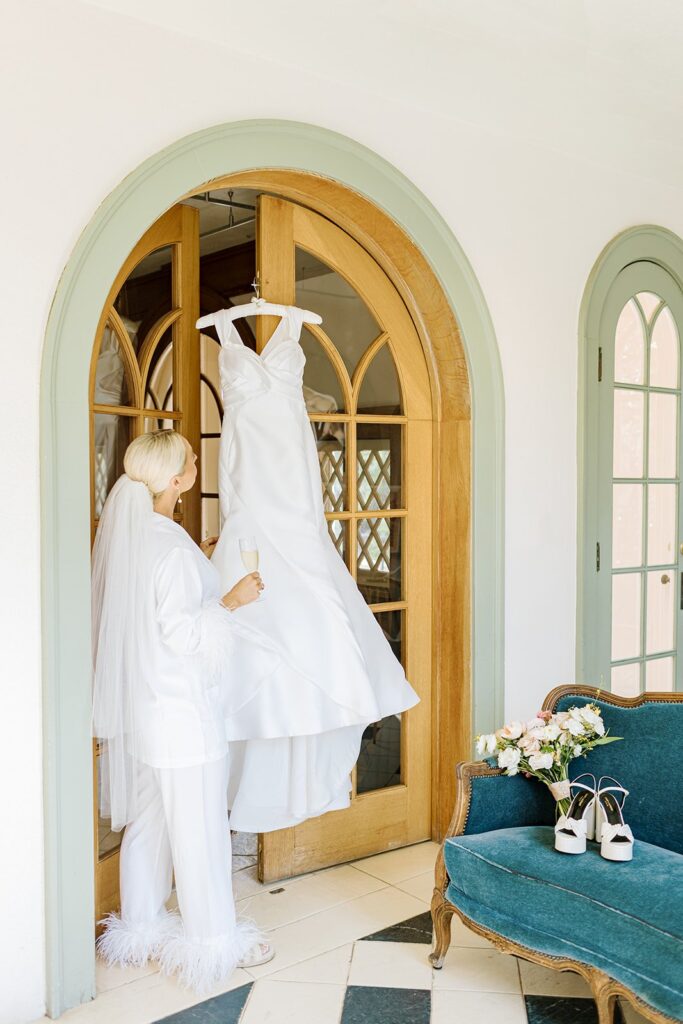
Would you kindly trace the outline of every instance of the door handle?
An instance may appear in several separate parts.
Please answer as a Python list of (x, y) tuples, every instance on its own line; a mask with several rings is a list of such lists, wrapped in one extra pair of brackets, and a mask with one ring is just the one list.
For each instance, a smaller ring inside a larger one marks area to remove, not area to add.
[(668, 574), (663, 574), (661, 578), (662, 585), (663, 584), (667, 584), (670, 582), (670, 578)]

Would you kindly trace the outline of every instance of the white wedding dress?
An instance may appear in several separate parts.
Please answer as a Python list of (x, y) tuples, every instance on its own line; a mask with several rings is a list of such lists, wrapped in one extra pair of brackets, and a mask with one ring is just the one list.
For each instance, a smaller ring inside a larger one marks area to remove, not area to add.
[(255, 536), (259, 552), (259, 569), (266, 587), (262, 598), (232, 613), (269, 636), (282, 657), (282, 667), (256, 686), (249, 679), (234, 679), (227, 724), (231, 763), (229, 799), (232, 829), (253, 832), (288, 827), (320, 813), (350, 805), (350, 773), (358, 757), (363, 729), (369, 724), (412, 707), (419, 699), (329, 536), (324, 513), (318, 455), (303, 396), (302, 381), (305, 356), (299, 344), (303, 311), (289, 306), (260, 356), (245, 346), (224, 310), (215, 317), (221, 348), (219, 359), (224, 413), (219, 460), (219, 482), (222, 530), (212, 557), (226, 592), (247, 572), (240, 558), (239, 537)]

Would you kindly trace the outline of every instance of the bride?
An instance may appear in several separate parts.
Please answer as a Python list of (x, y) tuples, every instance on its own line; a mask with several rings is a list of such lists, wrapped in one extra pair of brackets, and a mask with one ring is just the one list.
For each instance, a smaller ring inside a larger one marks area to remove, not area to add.
[[(258, 572), (249, 573), (222, 595), (218, 570), (172, 516), (179, 496), (193, 486), (197, 477), (196, 458), (188, 441), (175, 431), (164, 430), (139, 436), (126, 449), (123, 474), (111, 490), (103, 510), (93, 550), (92, 585), (93, 647), (93, 733), (103, 742), (99, 805), (115, 831), (125, 827), (120, 854), (121, 914), (108, 914), (97, 950), (108, 964), (140, 964), (155, 958), (164, 972), (177, 974), (181, 983), (202, 992), (229, 975), (236, 966), (253, 966), (270, 960), (275, 952), (252, 920), (237, 917), (232, 890), (230, 831), (228, 817), (229, 746), (225, 731), (223, 671), (256, 684), (277, 668), (276, 656), (257, 630), (239, 622), (239, 609), (257, 598), (264, 585)], [(180, 915), (166, 911), (174, 874)]]

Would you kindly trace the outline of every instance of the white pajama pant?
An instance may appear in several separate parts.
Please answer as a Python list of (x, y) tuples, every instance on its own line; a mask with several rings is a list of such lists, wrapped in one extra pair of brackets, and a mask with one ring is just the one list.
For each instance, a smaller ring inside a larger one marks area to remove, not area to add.
[[(157, 959), (163, 972), (177, 974), (183, 984), (201, 993), (230, 974), (238, 962), (263, 936), (251, 919), (237, 919), (232, 889), (231, 845), (227, 801), (229, 761), (227, 757), (195, 766), (158, 768), (140, 763), (138, 779), (138, 814), (125, 828), (120, 855), (121, 915), (109, 915), (105, 931), (98, 943), (98, 951), (109, 964), (139, 964), (150, 958)], [(180, 916), (166, 912), (165, 905), (171, 893), (174, 874)]]
[(172, 889), (172, 876), (175, 871), (176, 890), (186, 938), (202, 941), (235, 929), (235, 910), (232, 889), (231, 845), (227, 803), (228, 758), (193, 766), (161, 768), (140, 764), (138, 779), (138, 816), (125, 828), (120, 855), (121, 917), (132, 925), (152, 922), (162, 914)]

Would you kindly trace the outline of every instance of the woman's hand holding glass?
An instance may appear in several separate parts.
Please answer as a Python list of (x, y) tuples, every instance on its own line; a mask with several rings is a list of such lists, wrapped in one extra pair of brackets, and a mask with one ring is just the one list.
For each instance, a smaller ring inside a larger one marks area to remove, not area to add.
[(229, 610), (233, 611), (237, 608), (252, 602), (258, 600), (260, 593), (264, 586), (260, 574), (256, 571), (250, 573), (239, 580), (231, 590), (221, 598), (222, 602)]

